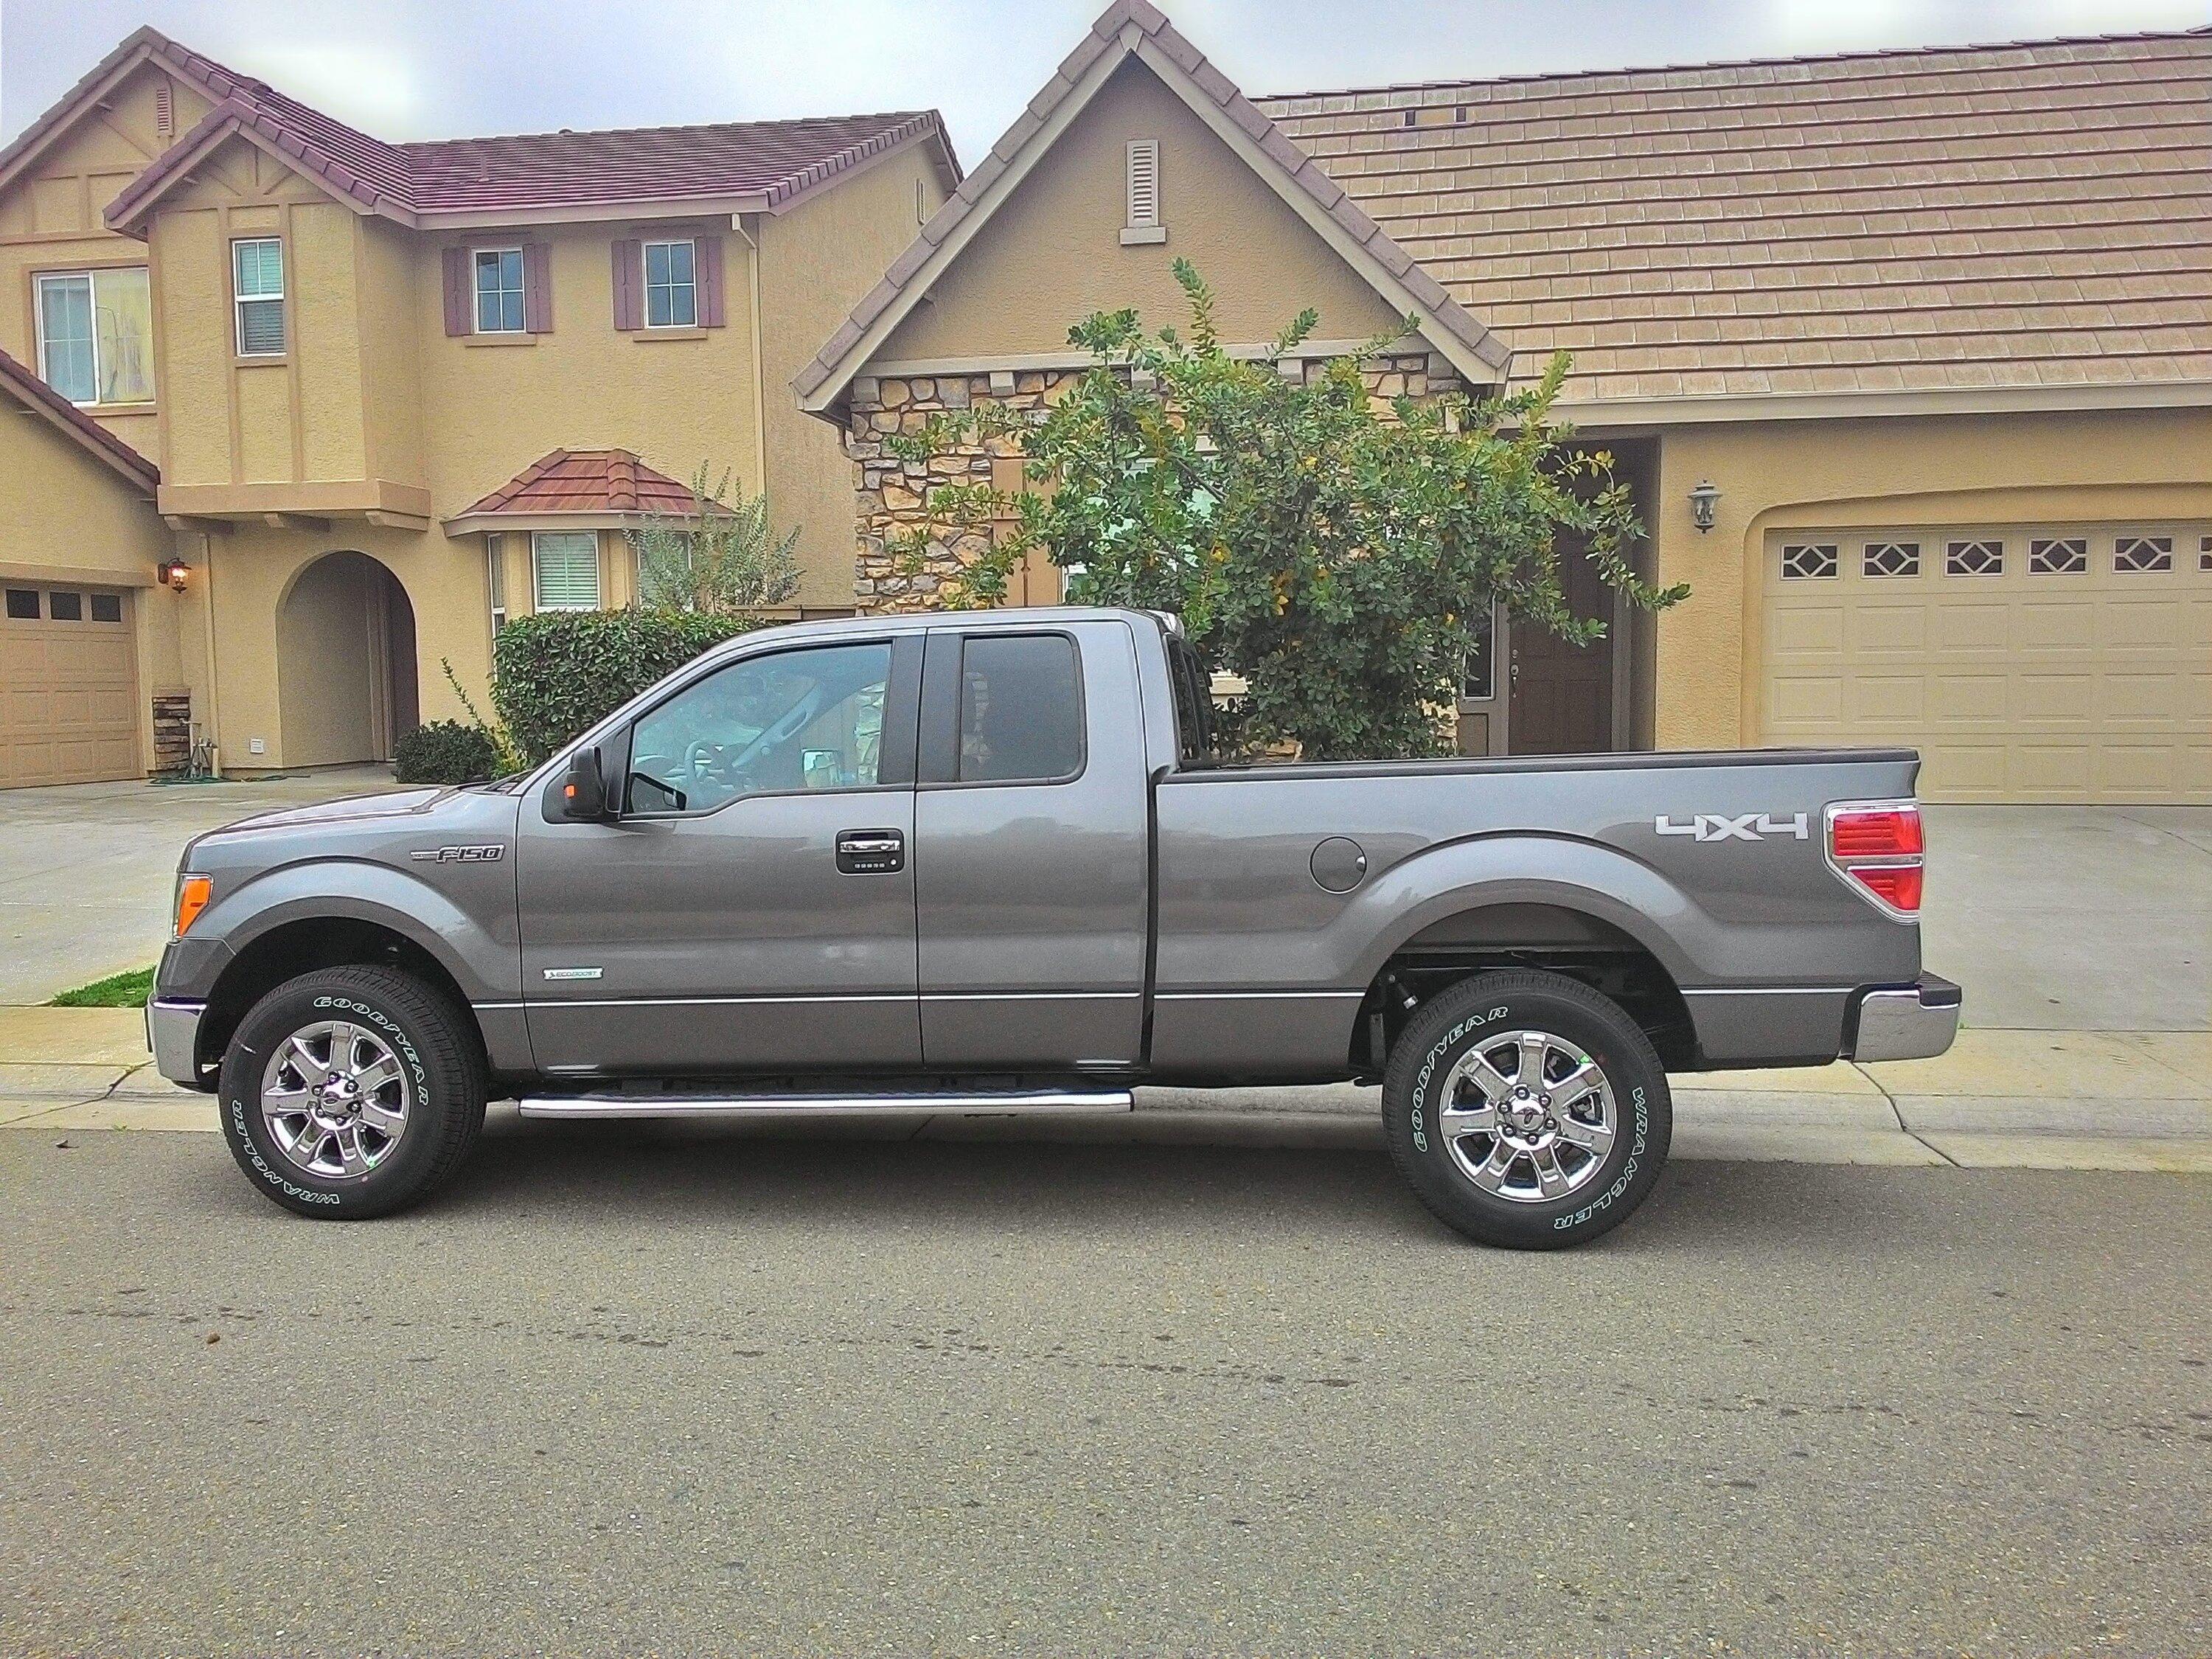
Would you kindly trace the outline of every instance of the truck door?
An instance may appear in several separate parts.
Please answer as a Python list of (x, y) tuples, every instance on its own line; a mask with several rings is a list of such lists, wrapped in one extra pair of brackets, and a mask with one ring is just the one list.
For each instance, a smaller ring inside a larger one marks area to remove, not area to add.
[(518, 872), (524, 994), (536, 1060), (546, 1072), (665, 1076), (775, 1071), (915, 1070), (921, 1059), (916, 974), (913, 839), (915, 729), (923, 641), (912, 634), (797, 646), (744, 656), (677, 689), (602, 746), (617, 819), (606, 823), (552, 823), (536, 802), (523, 807)]
[(1126, 623), (1109, 620), (1035, 627), (932, 630), (927, 644), (915, 827), (923, 1052), (932, 1069), (1127, 1067), (1141, 1060), (1149, 905), (1149, 792), (1133, 637)]

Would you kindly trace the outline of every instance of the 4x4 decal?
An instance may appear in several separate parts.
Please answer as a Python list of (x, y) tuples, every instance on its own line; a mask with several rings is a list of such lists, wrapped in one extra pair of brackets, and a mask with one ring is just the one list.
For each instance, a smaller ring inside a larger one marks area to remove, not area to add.
[(1655, 831), (1661, 836), (1690, 836), (1701, 842), (1730, 840), (1754, 842), (1771, 836), (1789, 836), (1802, 841), (1810, 839), (1808, 814), (1801, 812), (1782, 819), (1764, 812), (1729, 815), (1699, 813), (1686, 822), (1661, 815), (1655, 821)]

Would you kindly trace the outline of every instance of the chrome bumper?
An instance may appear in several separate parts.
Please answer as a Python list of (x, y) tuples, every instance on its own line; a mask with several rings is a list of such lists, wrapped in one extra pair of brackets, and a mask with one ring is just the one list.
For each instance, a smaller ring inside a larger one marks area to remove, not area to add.
[(158, 1071), (167, 1080), (196, 1089), (205, 1086), (199, 1074), (197, 1061), (198, 1030), (205, 1006), (200, 1002), (149, 1000), (145, 1008), (146, 1036)]
[(1959, 986), (1934, 975), (1924, 975), (1915, 987), (1868, 991), (1857, 1001), (1846, 1058), (1858, 1061), (1883, 1061), (1927, 1058), (1942, 1054), (1952, 1046), (1960, 1018), (1961, 994)]

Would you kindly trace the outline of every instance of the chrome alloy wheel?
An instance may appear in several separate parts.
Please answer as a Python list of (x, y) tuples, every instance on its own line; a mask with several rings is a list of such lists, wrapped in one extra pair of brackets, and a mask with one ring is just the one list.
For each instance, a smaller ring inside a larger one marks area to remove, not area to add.
[(362, 1027), (345, 1021), (321, 1021), (302, 1027), (280, 1044), (264, 1071), (259, 1108), (272, 1139), (288, 1159), (304, 1170), (327, 1178), (360, 1177), (374, 1170), (391, 1155), (405, 1130), (412, 1091), (401, 1062), (383, 1038)]
[(1486, 1036), (1454, 1065), (1439, 1092), (1438, 1127), (1460, 1171), (1486, 1193), (1517, 1202), (1545, 1202), (1574, 1194), (1595, 1179), (1613, 1144), (1619, 1122), (1613, 1089), (1602, 1069), (1580, 1048), (1547, 1032), (1519, 1030)]

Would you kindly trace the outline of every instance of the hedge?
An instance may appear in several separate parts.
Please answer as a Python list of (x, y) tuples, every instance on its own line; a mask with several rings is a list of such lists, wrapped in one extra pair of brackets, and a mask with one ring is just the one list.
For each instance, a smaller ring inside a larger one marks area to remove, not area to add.
[(619, 611), (546, 612), (511, 621), (495, 641), (491, 695), (498, 718), (526, 763), (535, 765), (632, 697), (709, 647), (759, 625), (745, 617), (632, 608)]
[(495, 738), (486, 731), (449, 719), (425, 724), (400, 736), (395, 746), (394, 765), (397, 780), (402, 783), (458, 784), (493, 777), (500, 771), (501, 757)]

